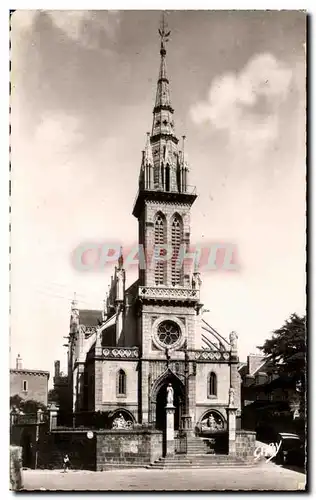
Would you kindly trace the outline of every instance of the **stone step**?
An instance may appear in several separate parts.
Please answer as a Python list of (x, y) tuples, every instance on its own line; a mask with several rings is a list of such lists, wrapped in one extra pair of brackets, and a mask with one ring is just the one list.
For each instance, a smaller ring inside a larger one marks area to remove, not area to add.
[(256, 464), (247, 462), (239, 458), (227, 455), (218, 455), (213, 454), (209, 455), (205, 454), (195, 455), (189, 454), (178, 457), (180, 456), (161, 457), (146, 468), (157, 468), (159, 469), (170, 468), (174, 469), (179, 468), (198, 468), (227, 467), (252, 467)]
[(240, 463), (239, 462), (233, 463), (220, 462), (218, 463), (192, 464), (170, 464), (166, 465), (162, 464), (151, 464), (145, 467), (148, 469), (212, 469), (212, 468), (216, 469), (220, 467), (228, 468), (252, 468), (256, 466), (254, 464)]
[(115, 470), (128, 469), (143, 469), (148, 467), (148, 465), (143, 463), (137, 463), (133, 464), (103, 464), (105, 465), (97, 469), (99, 471)]

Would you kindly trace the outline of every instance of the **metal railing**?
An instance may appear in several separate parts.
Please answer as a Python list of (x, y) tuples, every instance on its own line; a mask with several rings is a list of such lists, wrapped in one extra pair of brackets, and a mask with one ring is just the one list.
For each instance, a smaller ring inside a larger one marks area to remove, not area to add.
[(180, 454), (186, 454), (187, 452), (187, 438), (186, 434), (180, 431), (177, 431), (179, 432), (175, 434), (175, 453)]

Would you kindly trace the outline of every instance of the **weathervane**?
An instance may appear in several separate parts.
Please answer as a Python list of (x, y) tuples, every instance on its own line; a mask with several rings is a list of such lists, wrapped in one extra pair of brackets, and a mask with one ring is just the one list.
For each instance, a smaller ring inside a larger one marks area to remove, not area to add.
[(161, 23), (160, 27), (158, 31), (161, 38), (161, 54), (162, 56), (166, 54), (165, 46), (164, 43), (169, 41), (169, 38), (168, 38), (171, 32), (170, 29), (168, 32), (167, 29), (167, 24), (165, 18), (165, 12), (163, 12), (162, 15)]

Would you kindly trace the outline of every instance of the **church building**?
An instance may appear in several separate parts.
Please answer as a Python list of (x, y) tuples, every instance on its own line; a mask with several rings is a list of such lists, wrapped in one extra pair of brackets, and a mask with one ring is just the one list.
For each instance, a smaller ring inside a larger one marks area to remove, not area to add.
[(237, 335), (233, 331), (228, 341), (202, 318), (201, 281), (199, 270), (189, 258), (179, 265), (179, 255), (184, 249), (189, 253), (191, 228), (190, 221), (191, 209), (197, 198), (196, 189), (189, 183), (189, 169), (175, 131), (174, 111), (170, 97), (170, 84), (166, 68), (166, 31), (163, 26), (160, 31), (160, 65), (153, 114), (152, 130), (148, 135), (141, 161), (137, 197), (131, 213), (138, 221), (138, 241), (147, 256), (157, 248), (172, 248), (172, 257), (168, 259), (158, 258), (148, 259), (145, 266), (139, 265), (138, 280), (127, 288), (123, 254), (118, 259), (103, 310), (81, 310), (74, 298), (71, 308), (70, 330), (68, 340), (68, 385), (74, 414), (102, 412), (106, 417), (104, 421), (105, 428), (140, 426), (165, 429), (167, 388), (172, 385), (175, 410), (174, 429), (192, 429), (197, 433), (213, 429), (227, 429), (227, 406), (236, 406), (237, 420), (240, 413), (240, 379), (238, 371)]

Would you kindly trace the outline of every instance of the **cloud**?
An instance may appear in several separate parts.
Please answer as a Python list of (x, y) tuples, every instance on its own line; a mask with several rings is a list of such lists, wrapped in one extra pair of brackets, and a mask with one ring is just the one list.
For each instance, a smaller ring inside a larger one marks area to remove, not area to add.
[(46, 11), (55, 25), (65, 33), (67, 37), (81, 44), (87, 48), (94, 49), (100, 48), (100, 40), (104, 35), (109, 41), (114, 41), (117, 35), (120, 23), (120, 11), (88, 11), (84, 10), (72, 11), (57, 11)]
[(208, 99), (193, 106), (190, 111), (192, 120), (197, 124), (211, 122), (216, 129), (228, 131), (231, 146), (245, 149), (249, 154), (257, 154), (262, 152), (278, 137), (279, 127), (279, 108), (288, 96), (292, 75), (292, 69), (268, 53), (255, 55), (239, 73), (226, 73), (217, 78), (212, 82), (208, 95)]
[(84, 138), (82, 131), (80, 129), (80, 122), (76, 117), (62, 113), (57, 113), (43, 116), (35, 132), (34, 141), (40, 146), (42, 153), (45, 157), (50, 158), (54, 155), (60, 156), (64, 156), (72, 153), (74, 149), (78, 149)]
[(104, 11), (70, 10), (18, 10), (12, 16), (12, 27), (15, 33), (23, 34), (32, 30), (37, 16), (43, 13), (49, 17), (53, 23), (53, 25), (59, 29), (70, 39), (89, 49), (96, 49), (105, 48), (102, 43), (102, 39), (105, 38), (107, 42), (111, 42), (115, 41), (120, 25), (120, 11), (112, 10)]

